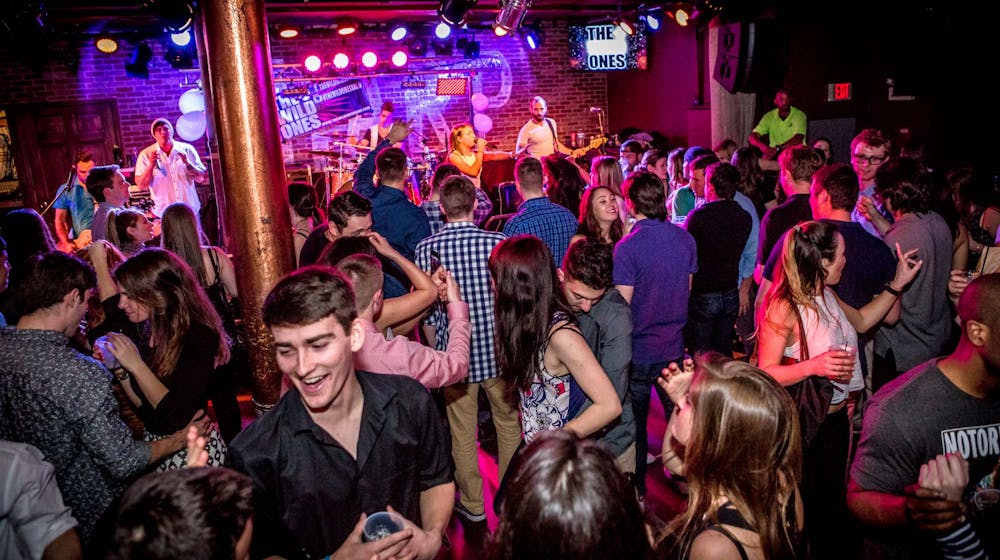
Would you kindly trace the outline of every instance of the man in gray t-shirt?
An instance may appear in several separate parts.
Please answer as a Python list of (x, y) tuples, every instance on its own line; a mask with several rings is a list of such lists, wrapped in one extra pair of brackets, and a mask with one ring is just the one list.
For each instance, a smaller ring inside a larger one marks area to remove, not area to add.
[[(957, 348), (951, 355), (919, 366), (896, 379), (877, 392), (867, 408), (861, 440), (852, 467), (847, 499), (849, 509), (864, 524), (874, 529), (870, 534), (868, 558), (911, 558), (936, 557), (937, 549), (930, 537), (955, 529), (963, 519), (969, 505), (935, 498), (925, 490), (911, 488), (918, 482), (921, 466), (940, 454), (959, 453), (969, 462), (969, 492), (974, 491), (978, 483), (995, 468), (1000, 458), (1000, 310), (995, 303), (1000, 297), (1000, 274), (983, 276), (969, 285), (959, 302), (959, 313), (962, 319), (962, 335)], [(994, 557), (1000, 555), (994, 529), (978, 533)], [(1000, 510), (994, 509), (991, 514), (978, 517), (978, 527), (997, 526)]]
[(897, 243), (905, 251), (918, 248), (916, 257), (924, 262), (921, 271), (900, 297), (901, 311), (899, 321), (891, 326), (885, 325), (876, 333), (875, 344), (876, 363), (873, 374), (873, 383), (875, 390), (899, 374), (945, 352), (952, 328), (950, 310), (947, 298), (947, 284), (951, 270), (952, 235), (943, 218), (930, 210), (931, 196), (930, 177), (913, 159), (889, 160), (877, 173), (876, 194), (888, 210), (892, 212), (895, 222), (884, 231), (884, 239), (893, 252)]

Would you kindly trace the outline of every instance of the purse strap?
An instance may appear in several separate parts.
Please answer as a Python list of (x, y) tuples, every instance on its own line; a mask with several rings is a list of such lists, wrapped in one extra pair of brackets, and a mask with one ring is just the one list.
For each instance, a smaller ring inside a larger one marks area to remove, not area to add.
[(805, 361), (810, 359), (807, 340), (806, 340), (803, 321), (797, 304), (793, 304), (792, 307), (795, 314), (799, 330), (800, 357), (800, 361)]

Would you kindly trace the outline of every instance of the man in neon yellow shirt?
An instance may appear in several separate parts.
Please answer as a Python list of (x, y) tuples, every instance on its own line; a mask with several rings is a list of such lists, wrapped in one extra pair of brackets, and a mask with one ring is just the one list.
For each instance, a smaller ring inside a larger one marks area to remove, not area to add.
[(773, 160), (783, 148), (804, 144), (807, 127), (807, 118), (804, 112), (790, 105), (790, 95), (785, 90), (779, 90), (773, 100), (777, 108), (765, 114), (749, 136), (750, 144), (760, 149), (763, 153), (764, 159)]

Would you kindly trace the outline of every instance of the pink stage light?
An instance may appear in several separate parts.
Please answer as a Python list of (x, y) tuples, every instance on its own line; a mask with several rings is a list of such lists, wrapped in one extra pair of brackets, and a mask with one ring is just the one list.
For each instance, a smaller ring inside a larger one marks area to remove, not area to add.
[(376, 66), (378, 62), (378, 58), (376, 54), (372, 51), (366, 51), (361, 58), (362, 65), (366, 68), (372, 68)]
[(304, 61), (304, 65), (306, 70), (311, 73), (315, 73), (321, 68), (322, 64), (321, 58), (315, 55), (311, 55), (306, 57)]
[(347, 68), (350, 62), (349, 58), (347, 54), (343, 52), (338, 52), (333, 58), (333, 64), (336, 70), (343, 70)]
[(408, 61), (408, 56), (404, 51), (400, 50), (401, 51), (397, 51), (392, 55), (391, 60), (394, 66), (399, 67), (405, 66)]

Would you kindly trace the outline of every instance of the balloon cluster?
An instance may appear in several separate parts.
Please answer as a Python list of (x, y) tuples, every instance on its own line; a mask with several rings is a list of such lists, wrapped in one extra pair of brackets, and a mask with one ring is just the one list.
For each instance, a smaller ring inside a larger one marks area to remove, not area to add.
[(205, 134), (207, 122), (205, 108), (206, 110), (204, 95), (201, 89), (196, 88), (187, 91), (179, 97), (179, 108), (182, 114), (176, 122), (175, 131), (178, 136), (185, 141), (192, 142), (198, 140)]
[(473, 126), (475, 130), (480, 137), (485, 136), (493, 127), (493, 122), (491, 118), (483, 112), (489, 107), (489, 99), (483, 94), (478, 92), (471, 95), (471, 104), (475, 112), (472, 121)]

